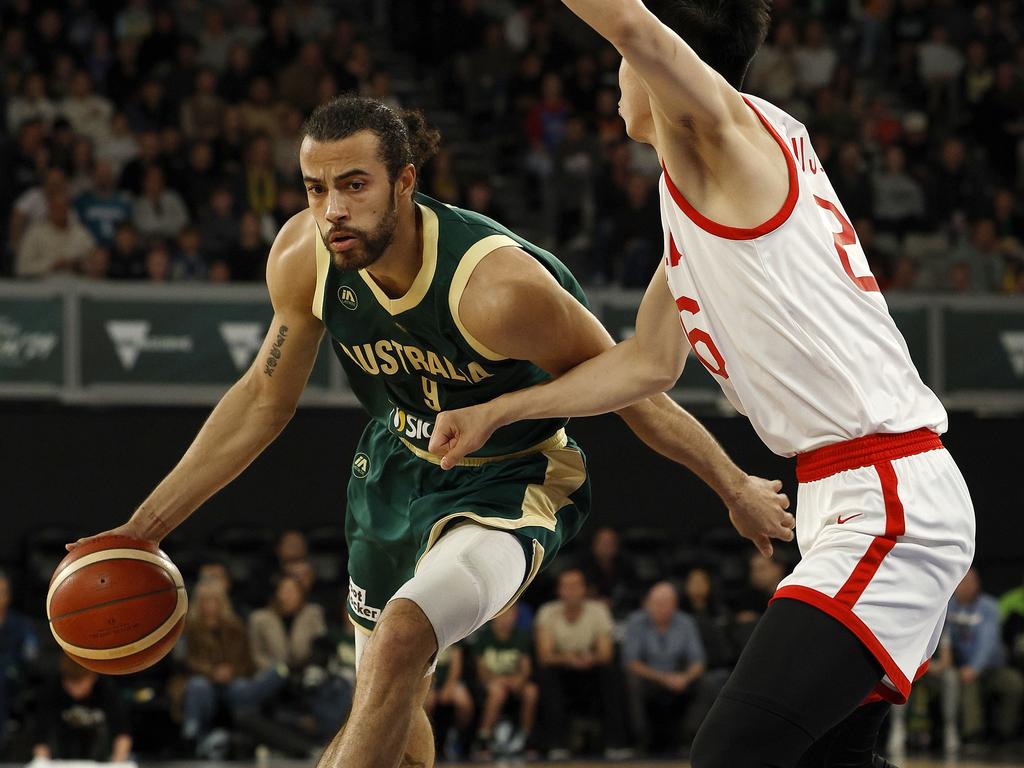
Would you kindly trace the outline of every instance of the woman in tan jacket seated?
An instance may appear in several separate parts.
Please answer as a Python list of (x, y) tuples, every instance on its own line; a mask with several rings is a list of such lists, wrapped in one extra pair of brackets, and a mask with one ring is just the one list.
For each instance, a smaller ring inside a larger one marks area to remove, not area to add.
[(300, 671), (309, 662), (315, 640), (326, 634), (327, 630), (322, 607), (308, 602), (303, 586), (293, 575), (283, 574), (279, 579), (271, 602), (267, 607), (254, 611), (249, 618), (249, 635), (253, 657), (257, 670), (261, 671), (284, 665), (293, 671)]
[(201, 747), (220, 708), (226, 704), (234, 717), (257, 710), (282, 687), (287, 678), (287, 670), (272, 663), (257, 671), (251, 651), (245, 625), (235, 612), (221, 583), (204, 579), (195, 588), (184, 632), (185, 652), (185, 666), (190, 676), (185, 686), (183, 701), (183, 737), (187, 743)]

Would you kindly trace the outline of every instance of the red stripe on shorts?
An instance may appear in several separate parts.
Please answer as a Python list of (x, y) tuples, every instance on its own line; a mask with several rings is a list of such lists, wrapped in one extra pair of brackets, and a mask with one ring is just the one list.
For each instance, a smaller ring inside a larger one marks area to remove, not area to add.
[(886, 515), (886, 527), (884, 535), (875, 537), (849, 578), (835, 596), (836, 600), (850, 608), (855, 604), (877, 572), (884, 558), (895, 546), (897, 537), (904, 535), (905, 531), (904, 509), (898, 494), (898, 479), (891, 462), (887, 461), (874, 465), (881, 483)]

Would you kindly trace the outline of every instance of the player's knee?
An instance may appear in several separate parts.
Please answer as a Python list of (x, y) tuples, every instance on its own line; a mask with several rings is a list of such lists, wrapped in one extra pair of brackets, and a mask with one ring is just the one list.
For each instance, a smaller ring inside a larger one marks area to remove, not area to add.
[(367, 663), (371, 663), (371, 659), (396, 672), (411, 670), (422, 673), (437, 649), (437, 643), (431, 623), (416, 604), (408, 600), (399, 599), (391, 602), (376, 626), (372, 640), (367, 649)]

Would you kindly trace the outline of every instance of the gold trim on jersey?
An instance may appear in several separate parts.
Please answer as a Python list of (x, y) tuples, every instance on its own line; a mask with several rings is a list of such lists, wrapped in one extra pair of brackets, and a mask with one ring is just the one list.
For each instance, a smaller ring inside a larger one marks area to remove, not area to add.
[(422, 204), (416, 203), (422, 215), (423, 234), (422, 265), (412, 285), (404, 296), (392, 300), (374, 280), (367, 270), (359, 270), (359, 274), (382, 307), (393, 316), (414, 308), (422, 301), (430, 287), (436, 270), (439, 236), (439, 222), (435, 212)]
[(315, 221), (314, 226), (317, 230), (315, 241), (316, 275), (316, 283), (312, 306), (312, 314), (323, 322), (323, 309), (324, 297), (331, 261), (331, 256), (324, 242)]
[[(568, 440), (564, 427), (546, 440), (532, 447), (512, 453), (501, 455), (485, 457), (467, 457), (460, 460), (456, 466), (469, 467), (477, 467), (492, 463), (521, 457), (537, 453), (546, 452), (565, 448)], [(400, 440), (406, 448), (419, 458), (440, 467), (442, 457), (429, 452), (400, 437)]]
[(502, 361), (508, 358), (493, 351), (477, 339), (467, 330), (460, 317), (460, 305), (464, 291), (476, 268), (483, 259), (498, 248), (507, 247), (520, 247), (519, 243), (506, 235), (498, 234), (481, 239), (468, 249), (461, 259), (452, 279), (449, 294), (449, 305), (452, 316), (459, 330), (469, 345), (484, 358), (493, 361)]

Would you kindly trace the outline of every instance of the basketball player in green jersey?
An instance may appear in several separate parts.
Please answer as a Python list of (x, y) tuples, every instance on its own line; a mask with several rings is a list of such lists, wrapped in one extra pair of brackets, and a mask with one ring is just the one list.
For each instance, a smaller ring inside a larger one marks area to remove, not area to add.
[[(512, 603), (564, 543), (578, 532), (590, 508), (584, 456), (564, 432), (564, 420), (532, 420), (500, 432), (448, 474), (427, 450), (436, 413), (478, 403), (550, 379), (611, 347), (613, 341), (587, 309), (580, 286), (555, 258), (486, 217), (440, 203), (416, 192), (417, 168), (435, 150), (439, 138), (416, 113), (403, 115), (374, 100), (344, 96), (319, 107), (307, 122), (299, 159), (310, 207), (287, 222), (272, 245), (266, 276), (276, 316), (254, 365), (224, 397), (178, 465), (117, 532), (159, 542), (216, 491), (236, 477), (287, 425), (309, 376), (325, 327), (356, 395), (371, 416), (352, 463), (346, 520), (350, 583), (349, 612), (357, 627), (357, 686), (350, 721), (321, 757), (323, 768), (372, 768), (433, 765), (433, 741), (422, 705), (435, 655), (472, 632)], [(787, 503), (778, 484), (743, 474), (694, 419), (662, 395), (620, 413), (635, 432), (654, 449), (693, 470), (720, 494), (733, 516), (759, 532), (789, 538), (775, 523)]]

